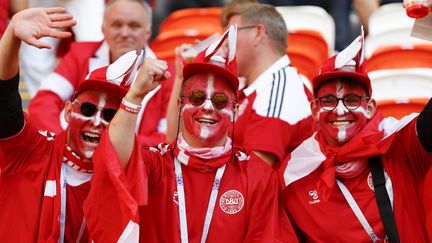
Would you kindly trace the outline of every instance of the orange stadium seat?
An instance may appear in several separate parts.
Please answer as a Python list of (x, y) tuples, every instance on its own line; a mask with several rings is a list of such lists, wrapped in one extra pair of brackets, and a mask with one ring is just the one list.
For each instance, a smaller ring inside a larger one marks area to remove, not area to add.
[(416, 99), (405, 99), (381, 100), (377, 101), (377, 103), (378, 111), (384, 114), (384, 116), (392, 116), (399, 119), (406, 115), (408, 115), (414, 112), (420, 112), (424, 107), (427, 103), (429, 99), (425, 98), (420, 98)]
[(306, 52), (300, 48), (298, 48), (292, 47), (287, 49), (287, 53), (291, 61), (291, 66), (296, 67), (299, 73), (304, 75), (305, 76), (310, 80), (312, 80), (319, 72), (321, 63), (317, 60), (316, 56), (308, 52)]
[(175, 53), (175, 48), (183, 44), (192, 44), (199, 40), (203, 40), (215, 33), (211, 31), (203, 31), (201, 32), (189, 30), (170, 30), (172, 31), (167, 31), (159, 34), (150, 44), (151, 49), (159, 56), (162, 54), (166, 56), (165, 52), (169, 52), (173, 56)]
[(367, 67), (368, 71), (372, 71), (386, 69), (413, 68), (413, 67), (424, 68), (432, 68), (432, 45), (428, 44), (418, 44), (410, 47), (394, 46), (382, 47), (376, 50), (372, 56), (367, 60)]
[(327, 60), (329, 56), (329, 48), (323, 36), (318, 32), (313, 30), (309, 30), (303, 29), (305, 30), (298, 30), (289, 32), (288, 37), (288, 50), (293, 49), (303, 51), (309, 53), (311, 57), (315, 58), (318, 63), (320, 64)]
[(198, 31), (204, 31), (216, 33), (216, 32), (221, 33), (222, 31), (220, 20), (220, 15), (223, 9), (219, 7), (210, 7), (208, 8), (191, 8), (178, 10), (169, 15), (160, 25), (160, 33), (170, 30), (181, 30), (194, 29)]

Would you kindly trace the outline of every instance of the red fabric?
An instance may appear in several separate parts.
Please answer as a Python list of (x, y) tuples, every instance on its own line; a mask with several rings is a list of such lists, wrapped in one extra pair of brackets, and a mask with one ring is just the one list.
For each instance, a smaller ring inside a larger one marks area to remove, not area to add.
[[(323, 197), (318, 190), (317, 185), (324, 169), (323, 164), (310, 174), (290, 184), (284, 191), (287, 209), (292, 220), (304, 237), (306, 242), (372, 242), (354, 214), (340, 191), (336, 188), (330, 192), (328, 202), (324, 202)], [(397, 132), (389, 148), (382, 156), (383, 167), (390, 178), (393, 186), (394, 198), (394, 214), (401, 242), (427, 242), (424, 213), (420, 200), (419, 185), (424, 178), (431, 165), (432, 156), (424, 150), (416, 135), (415, 119), (406, 126)], [(383, 242), (384, 236), (383, 227), (377, 207), (374, 192), (370, 187), (369, 168), (357, 177), (350, 179), (341, 179), (353, 196), (374, 231)], [(368, 155), (370, 151), (366, 150), (364, 156)], [(346, 158), (351, 155), (347, 154)]]
[(393, 140), (394, 136), (390, 136), (382, 140), (384, 132), (378, 130), (378, 126), (384, 117), (379, 113), (376, 114), (361, 131), (348, 142), (342, 146), (333, 146), (327, 145), (324, 137), (320, 131), (317, 134), (317, 138), (324, 153), (327, 159), (323, 162), (324, 170), (317, 185), (318, 194), (321, 195), (322, 200), (327, 201), (332, 190), (334, 189), (336, 181), (335, 182), (336, 173), (334, 165), (347, 161), (351, 161), (356, 159), (369, 158), (379, 154), (383, 154), (390, 146)]
[(0, 38), (1, 38), (6, 29), (8, 23), (9, 15), (9, 0), (0, 0)]
[[(250, 150), (270, 153), (276, 156), (280, 161), (304, 140), (312, 134), (312, 127), (313, 121), (311, 116), (294, 124), (290, 124), (278, 118), (261, 116), (256, 113), (253, 107), (257, 94), (255, 92), (248, 96), (241, 95), (239, 101), (240, 107), (243, 103), (247, 105), (242, 113), (238, 118), (235, 124), (234, 139), (234, 143), (238, 146), (244, 147)], [(310, 92), (307, 96), (311, 97)]]
[[(26, 125), (19, 134), (7, 139), (0, 140), (0, 149), (4, 154), (5, 160), (1, 161), (0, 190), (0, 234), (0, 242), (57, 242), (60, 235), (59, 219), (61, 198), (60, 177), (66, 135), (64, 132), (55, 138), (49, 133), (44, 134), (36, 131), (26, 118)], [(83, 201), (87, 192), (81, 188), (75, 189), (75, 187), (67, 186), (67, 194), (71, 193), (67, 198), (67, 212), (75, 212), (66, 217), (65, 242), (75, 242), (78, 235), (77, 229), (81, 227), (83, 213), (80, 205)], [(56, 192), (53, 197), (44, 194), (48, 181), (52, 181)], [(88, 234), (84, 233), (82, 239), (84, 243)], [(74, 225), (74, 222), (79, 222), (79, 225)], [(81, 194), (75, 197), (74, 194)]]
[(423, 204), (425, 210), (426, 222), (426, 227), (429, 241), (432, 242), (432, 204), (430, 203), (432, 200), (432, 193), (431, 195), (430, 190), (432, 187), (432, 171), (430, 168), (429, 171), (423, 183), (422, 184), (420, 192), (421, 192), (421, 196)]
[[(178, 208), (172, 151), (168, 145), (160, 145), (159, 149), (143, 150), (137, 151), (135, 146), (133, 155), (124, 174), (117, 165), (111, 167), (112, 163), (118, 163), (114, 150), (105, 134), (94, 157), (96, 171), (91, 192), (87, 201), (85, 210), (88, 221), (92, 239), (102, 242), (116, 242), (123, 231), (126, 222), (125, 218), (136, 222), (135, 213), (135, 205), (139, 205), (140, 242), (180, 242), (180, 236)], [(207, 240), (207, 242), (279, 242), (274, 235), (278, 235), (285, 242), (297, 242), (289, 221), (285, 220), (283, 225), (278, 222), (287, 218), (279, 217), (277, 186), (277, 181), (273, 170), (256, 156), (251, 155), (248, 161), (229, 161), (222, 179)], [(202, 231), (215, 171), (204, 172), (182, 165), (185, 191), (187, 218), (189, 233), (189, 242), (200, 242)], [(235, 190), (243, 195), (245, 205), (237, 213), (231, 214), (225, 213), (220, 206), (220, 200), (223, 194), (231, 190)], [(145, 179), (148, 183), (148, 190), (142, 187), (138, 190), (132, 190), (132, 193), (126, 193), (130, 186), (141, 182)], [(144, 206), (137, 199), (148, 192), (148, 204)], [(106, 193), (117, 195), (108, 200), (102, 196)], [(120, 177), (121, 186), (110, 187), (118, 182)], [(123, 210), (125, 205), (129, 205), (128, 210)], [(119, 212), (113, 214), (109, 209)], [(104, 207), (99, 210), (95, 211), (99, 206)], [(136, 199), (133, 204), (131, 198)], [(105, 168), (99, 171), (98, 167)]]

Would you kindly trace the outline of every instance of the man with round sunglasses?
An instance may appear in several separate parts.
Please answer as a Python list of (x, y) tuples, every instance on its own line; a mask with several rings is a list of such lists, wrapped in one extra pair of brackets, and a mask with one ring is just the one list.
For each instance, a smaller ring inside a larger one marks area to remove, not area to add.
[(432, 139), (430, 127), (432, 119), (432, 102), (430, 101), (419, 115), (413, 114), (404, 117), (400, 120), (390, 117), (385, 118), (377, 109), (375, 100), (371, 98), (372, 94), (371, 82), (365, 70), (363, 52), (363, 34), (343, 51), (323, 63), (320, 74), (313, 81), (314, 94), (316, 99), (311, 102), (311, 108), (314, 120), (319, 128), (317, 132), (307, 139), (288, 156), (281, 167), (280, 174), (285, 204), (289, 215), (298, 229), (299, 237), (308, 242), (428, 242), (426, 231), (424, 214), (419, 195), (419, 187), (431, 165)]
[(90, 189), (90, 182), (93, 172), (92, 155), (99, 143), (101, 135), (108, 123), (113, 117), (127, 89), (115, 82), (107, 81), (107, 67), (96, 70), (78, 86), (72, 102), (66, 103), (65, 118), (69, 125), (68, 129), (57, 136), (48, 131), (37, 130), (32, 121), (23, 113), (18, 89), (19, 77), (19, 61), (18, 52), (22, 41), (39, 48), (50, 48), (49, 44), (37, 40), (46, 36), (58, 38), (69, 38), (71, 33), (53, 28), (63, 29), (76, 24), (71, 15), (65, 13), (64, 8), (37, 8), (24, 10), (13, 17), (0, 43), (0, 150), (4, 155), (4, 159), (0, 160), (0, 242), (89, 242), (89, 236), (84, 217), (82, 205)]
[[(273, 169), (253, 153), (233, 147), (230, 131), (235, 116), (236, 100), (235, 92), (239, 85), (235, 56), (235, 40), (236, 30), (233, 25), (218, 42), (213, 43), (192, 62), (184, 67), (179, 106), (179, 123), (183, 124), (173, 144), (161, 144), (154, 148), (143, 149), (134, 137), (133, 127), (137, 119), (136, 115), (123, 109), (116, 114), (94, 155), (95, 171), (92, 188), (85, 205), (85, 213), (91, 235), (95, 241), (105, 242), (109, 239), (116, 241), (120, 239), (129, 242), (277, 242), (297, 242), (288, 218), (279, 211), (277, 178)], [(146, 59), (137, 79), (125, 97), (133, 110), (133, 104), (139, 104), (149, 91), (168, 76), (166, 62), (158, 60)], [(222, 55), (219, 48), (225, 43), (228, 47), (228, 54)]]

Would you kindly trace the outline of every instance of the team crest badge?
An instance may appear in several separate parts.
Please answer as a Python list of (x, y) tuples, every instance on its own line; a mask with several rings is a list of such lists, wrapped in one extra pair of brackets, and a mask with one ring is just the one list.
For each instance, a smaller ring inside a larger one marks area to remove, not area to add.
[(235, 214), (239, 212), (242, 208), (244, 205), (244, 198), (242, 194), (239, 191), (235, 190), (229, 190), (224, 193), (220, 198), (219, 204), (221, 208), (225, 213), (230, 214)]
[(367, 181), (368, 185), (373, 192), (374, 190), (374, 186), (373, 182), (372, 175), (370, 172), (367, 178)]

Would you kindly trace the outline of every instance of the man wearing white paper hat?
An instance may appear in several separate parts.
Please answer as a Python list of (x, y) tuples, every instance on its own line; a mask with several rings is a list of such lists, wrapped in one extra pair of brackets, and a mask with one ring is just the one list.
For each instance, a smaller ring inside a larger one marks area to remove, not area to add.
[[(37, 128), (50, 130), (58, 134), (67, 128), (68, 124), (63, 121), (63, 108), (66, 102), (70, 100), (81, 80), (85, 78), (90, 72), (98, 68), (111, 64), (124, 54), (132, 50), (143, 51), (145, 56), (155, 58), (154, 54), (147, 44), (151, 34), (151, 9), (143, 0), (111, 0), (107, 2), (102, 29), (104, 40), (96, 42), (81, 42), (73, 43), (69, 51), (61, 61), (55, 70), (43, 83), (39, 91), (29, 104), (29, 114)], [(169, 99), (171, 87), (168, 83), (154, 90), (143, 103), (143, 108), (140, 112), (136, 130), (142, 143), (148, 146), (165, 141), (166, 121), (165, 117), (166, 105)]]
[(108, 78), (110, 71), (118, 74), (115, 63), (108, 67), (97, 69), (91, 73), (87, 79), (83, 80), (77, 88), (72, 101), (66, 104), (65, 118), (69, 123), (67, 130), (56, 136), (51, 132), (39, 130), (34, 126), (33, 121), (23, 114), (21, 103), (21, 98), (18, 91), (19, 76), (18, 69), (19, 60), (18, 55), (21, 40), (38, 48), (50, 48), (49, 44), (37, 40), (46, 36), (58, 38), (65, 38), (71, 35), (67, 32), (54, 30), (53, 28), (68, 28), (76, 23), (63, 8), (38, 8), (21, 11), (13, 17), (0, 43), (0, 150), (5, 156), (0, 162), (0, 242), (89, 242), (89, 235), (87, 230), (82, 207), (90, 188), (90, 180), (93, 173), (92, 154), (99, 143), (101, 134), (118, 109), (122, 97), (126, 94), (128, 83)]
[[(258, 157), (252, 153), (235, 148), (232, 144), (230, 129), (233, 125), (236, 109), (236, 91), (239, 85), (235, 56), (236, 27), (232, 26), (219, 41), (212, 44), (183, 69), (184, 78), (181, 93), (179, 122), (183, 123), (183, 128), (178, 134), (173, 144), (162, 144), (149, 150), (143, 149), (134, 137), (133, 127), (137, 119), (135, 114), (122, 110), (115, 116), (94, 157), (96, 172), (92, 182), (92, 189), (86, 202), (85, 211), (91, 235), (94, 240), (104, 242), (109, 239), (131, 242), (275, 242), (282, 240), (286, 242), (297, 242), (288, 219), (278, 210), (278, 187), (275, 172)], [(131, 110), (138, 105), (149, 91), (169, 76), (166, 62), (158, 60), (146, 59), (137, 79), (125, 97)], [(228, 47), (227, 54), (222, 54), (221, 47), (226, 42)]]
[(280, 176), (285, 198), (285, 204), (291, 218), (307, 242), (427, 242), (424, 213), (419, 198), (418, 187), (431, 165), (432, 138), (430, 130), (432, 102), (430, 102), (419, 115), (412, 114), (399, 120), (391, 117), (385, 118), (376, 110), (376, 104), (373, 98), (370, 80), (364, 69), (363, 42), (365, 38), (361, 35), (343, 51), (323, 63), (320, 74), (313, 80), (314, 95), (316, 99), (311, 102), (311, 108), (314, 119), (319, 127), (318, 131), (307, 139), (289, 155), (280, 169)]

